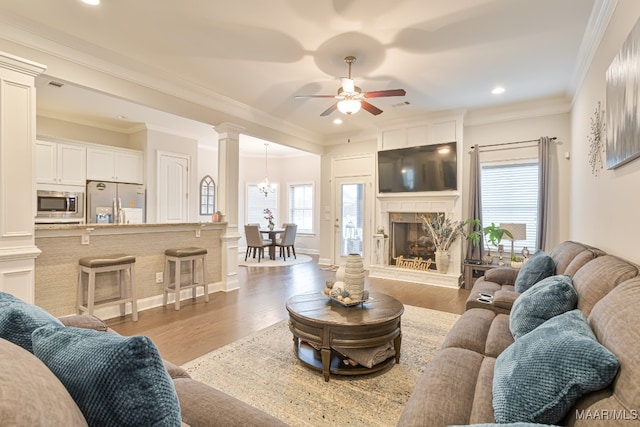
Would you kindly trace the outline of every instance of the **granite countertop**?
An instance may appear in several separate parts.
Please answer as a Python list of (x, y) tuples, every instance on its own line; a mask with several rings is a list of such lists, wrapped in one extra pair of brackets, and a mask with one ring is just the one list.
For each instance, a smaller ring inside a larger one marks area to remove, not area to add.
[(154, 223), (132, 224), (66, 224), (62, 223), (58, 224), (35, 224), (35, 230), (87, 230), (87, 229), (108, 231), (109, 230), (127, 230), (144, 228), (145, 229), (164, 227), (194, 227), (215, 226), (226, 225), (226, 222), (219, 222), (215, 223), (211, 222), (193, 222), (191, 223)]

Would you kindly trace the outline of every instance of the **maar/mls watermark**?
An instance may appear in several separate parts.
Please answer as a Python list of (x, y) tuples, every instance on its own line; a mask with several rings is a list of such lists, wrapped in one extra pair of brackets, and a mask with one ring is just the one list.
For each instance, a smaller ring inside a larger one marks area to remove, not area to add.
[(640, 420), (640, 413), (634, 409), (629, 410), (625, 409), (599, 409), (595, 410), (587, 409), (585, 410), (576, 410), (576, 420), (595, 420), (618, 421), (629, 421)]

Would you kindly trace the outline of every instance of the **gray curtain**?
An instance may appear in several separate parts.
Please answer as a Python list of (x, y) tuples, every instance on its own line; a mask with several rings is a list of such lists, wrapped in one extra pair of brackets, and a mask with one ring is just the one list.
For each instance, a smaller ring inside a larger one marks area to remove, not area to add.
[(545, 251), (547, 240), (549, 197), (550, 163), (549, 155), (550, 153), (550, 145), (551, 139), (547, 136), (540, 138), (538, 146), (539, 166), (539, 188), (538, 199), (537, 236), (536, 247)]
[[(479, 147), (476, 145), (470, 153), (470, 169), (469, 198), (467, 218), (474, 219), (478, 219), (482, 222), (481, 197), (481, 179), (479, 153)], [(484, 247), (482, 240), (478, 246), (474, 246), (470, 241), (467, 242), (467, 246), (465, 259), (470, 259), (481, 260), (483, 255)], [(482, 228), (481, 225), (471, 232)]]

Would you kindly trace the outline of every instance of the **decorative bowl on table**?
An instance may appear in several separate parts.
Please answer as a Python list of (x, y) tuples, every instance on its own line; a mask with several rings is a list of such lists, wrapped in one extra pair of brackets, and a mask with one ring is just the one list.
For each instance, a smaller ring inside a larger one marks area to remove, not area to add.
[(351, 298), (343, 298), (341, 301), (340, 299), (329, 296), (328, 297), (329, 299), (345, 307), (350, 307), (354, 306), (368, 302), (371, 298), (356, 301), (349, 299)]
[(352, 299), (349, 294), (349, 292), (345, 290), (345, 286), (343, 282), (335, 282), (327, 281), (323, 294), (331, 300), (336, 302), (344, 306), (348, 307), (356, 305), (361, 304), (369, 300), (369, 292), (365, 290), (360, 298), (356, 299)]

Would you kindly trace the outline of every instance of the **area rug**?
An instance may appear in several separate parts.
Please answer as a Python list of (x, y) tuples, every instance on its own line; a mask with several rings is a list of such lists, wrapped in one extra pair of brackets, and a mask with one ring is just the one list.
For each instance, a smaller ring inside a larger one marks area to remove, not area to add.
[(276, 258), (276, 260), (270, 260), (267, 255), (267, 259), (261, 258), (260, 262), (258, 262), (258, 258), (247, 257), (247, 259), (245, 262), (245, 257), (243, 253), (239, 258), (238, 264), (241, 266), (250, 267), (278, 267), (295, 265), (309, 262), (313, 259), (310, 256), (302, 254), (297, 254), (297, 258), (291, 257), (287, 257), (286, 261), (281, 258), (283, 257)]
[(441, 345), (447, 332), (458, 318), (458, 315), (405, 305), (405, 311), (402, 317), (402, 343), (400, 363), (378, 373), (360, 376), (342, 376), (332, 375), (329, 382), (325, 382), (321, 372), (306, 367), (294, 356), (292, 335), (288, 328), (288, 319), (183, 365), (192, 377), (256, 407), (278, 418), (292, 426), (395, 426), (402, 410), (425, 366)]

